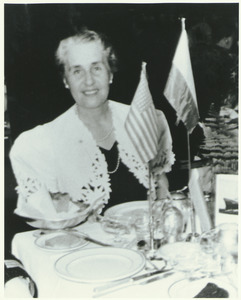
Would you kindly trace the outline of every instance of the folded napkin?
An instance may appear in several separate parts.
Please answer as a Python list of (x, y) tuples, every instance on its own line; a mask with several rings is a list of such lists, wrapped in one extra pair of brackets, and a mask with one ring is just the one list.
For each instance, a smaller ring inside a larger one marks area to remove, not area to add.
[(217, 285), (213, 283), (209, 283), (193, 298), (229, 298), (229, 293), (224, 289), (217, 286)]
[[(75, 215), (79, 212), (79, 206), (71, 201), (65, 201), (64, 207), (64, 211), (56, 208), (57, 207), (54, 203), (48, 191), (43, 187), (36, 192), (30, 195), (27, 200), (23, 200), (19, 195), (18, 203), (17, 207), (14, 212), (19, 215), (24, 217), (28, 217), (32, 219), (40, 219), (53, 220), (68, 219)], [(54, 200), (57, 201), (59, 200)]]

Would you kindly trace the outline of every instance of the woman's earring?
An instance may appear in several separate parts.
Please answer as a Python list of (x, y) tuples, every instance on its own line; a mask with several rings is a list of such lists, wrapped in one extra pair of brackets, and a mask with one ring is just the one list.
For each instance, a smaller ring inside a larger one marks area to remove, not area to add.
[(64, 77), (63, 82), (66, 89), (69, 89), (69, 85), (67, 83), (66, 79)]

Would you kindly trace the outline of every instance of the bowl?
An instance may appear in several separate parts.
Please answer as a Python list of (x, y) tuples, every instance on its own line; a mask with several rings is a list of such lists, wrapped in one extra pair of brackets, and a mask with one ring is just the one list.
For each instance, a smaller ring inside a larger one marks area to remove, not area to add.
[(31, 204), (27, 203), (21, 203), (14, 211), (14, 213), (24, 219), (27, 224), (35, 228), (44, 229), (53, 229), (51, 230), (70, 228), (75, 226), (86, 220), (93, 208), (93, 207), (89, 205), (81, 206), (77, 206), (71, 202), (68, 208), (61, 211), (60, 210), (42, 209), (45, 206), (39, 207), (35, 207)]
[(42, 220), (40, 219), (27, 222), (30, 226), (37, 228), (46, 229), (61, 229), (70, 228), (75, 226), (79, 224), (84, 221), (87, 217), (88, 216), (81, 216), (83, 215), (79, 216), (71, 217), (70, 219), (56, 220)]
[(88, 216), (88, 213), (79, 212), (71, 215), (68, 217), (63, 218), (49, 219), (37, 217), (31, 218), (30, 217), (21, 215), (21, 216), (25, 221), (27, 224), (35, 228), (44, 229), (52, 229), (56, 230), (57, 229), (61, 229), (70, 228), (76, 226), (82, 222), (85, 221)]

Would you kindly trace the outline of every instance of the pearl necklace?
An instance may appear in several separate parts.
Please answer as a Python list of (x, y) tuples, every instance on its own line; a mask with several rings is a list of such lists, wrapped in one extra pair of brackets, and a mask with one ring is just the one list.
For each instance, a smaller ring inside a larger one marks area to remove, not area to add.
[(118, 157), (116, 166), (114, 170), (112, 171), (108, 171), (109, 174), (113, 174), (118, 170), (120, 163), (120, 156), (118, 152)]
[(104, 141), (112, 134), (114, 127), (112, 126), (110, 131), (102, 138), (100, 139), (96, 139), (97, 142), (103, 142)]
[[(102, 142), (106, 140), (112, 133), (114, 128), (113, 124), (109, 132), (103, 137), (99, 139), (96, 139), (95, 137), (96, 142)], [(78, 118), (79, 118), (81, 122), (83, 122), (84, 126), (86, 126), (89, 131), (91, 131), (85, 123), (84, 125), (84, 122), (82, 120), (79, 115), (78, 111), (78, 107), (76, 104), (75, 109), (75, 113), (76, 113)], [(92, 135), (93, 137), (93, 134)]]

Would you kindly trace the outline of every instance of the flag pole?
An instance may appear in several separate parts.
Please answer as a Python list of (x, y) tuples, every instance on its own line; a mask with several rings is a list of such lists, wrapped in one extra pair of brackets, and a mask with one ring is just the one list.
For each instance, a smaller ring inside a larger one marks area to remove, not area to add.
[(154, 230), (153, 213), (153, 204), (154, 204), (152, 192), (152, 178), (151, 165), (149, 161), (148, 163), (149, 181), (148, 199), (149, 209), (149, 224), (150, 242), (150, 248), (149, 255), (150, 257), (154, 255)]
[[(191, 175), (191, 160), (190, 143), (190, 135), (187, 129), (187, 144), (188, 160), (188, 183), (189, 183)], [(192, 199), (191, 200), (190, 202), (191, 206), (191, 217), (190, 215), (191, 221), (191, 225), (192, 237), (194, 237), (196, 232), (196, 225), (195, 220), (194, 207)]]
[[(188, 129), (187, 131), (187, 143), (188, 161), (188, 183), (189, 183), (191, 175), (191, 160), (190, 143), (190, 135)], [(195, 216), (194, 211), (194, 207), (192, 199), (191, 200), (191, 217), (190, 215), (191, 221), (191, 225), (192, 237), (195, 237), (196, 229)], [(181, 18), (182, 30), (185, 30), (185, 18)]]

